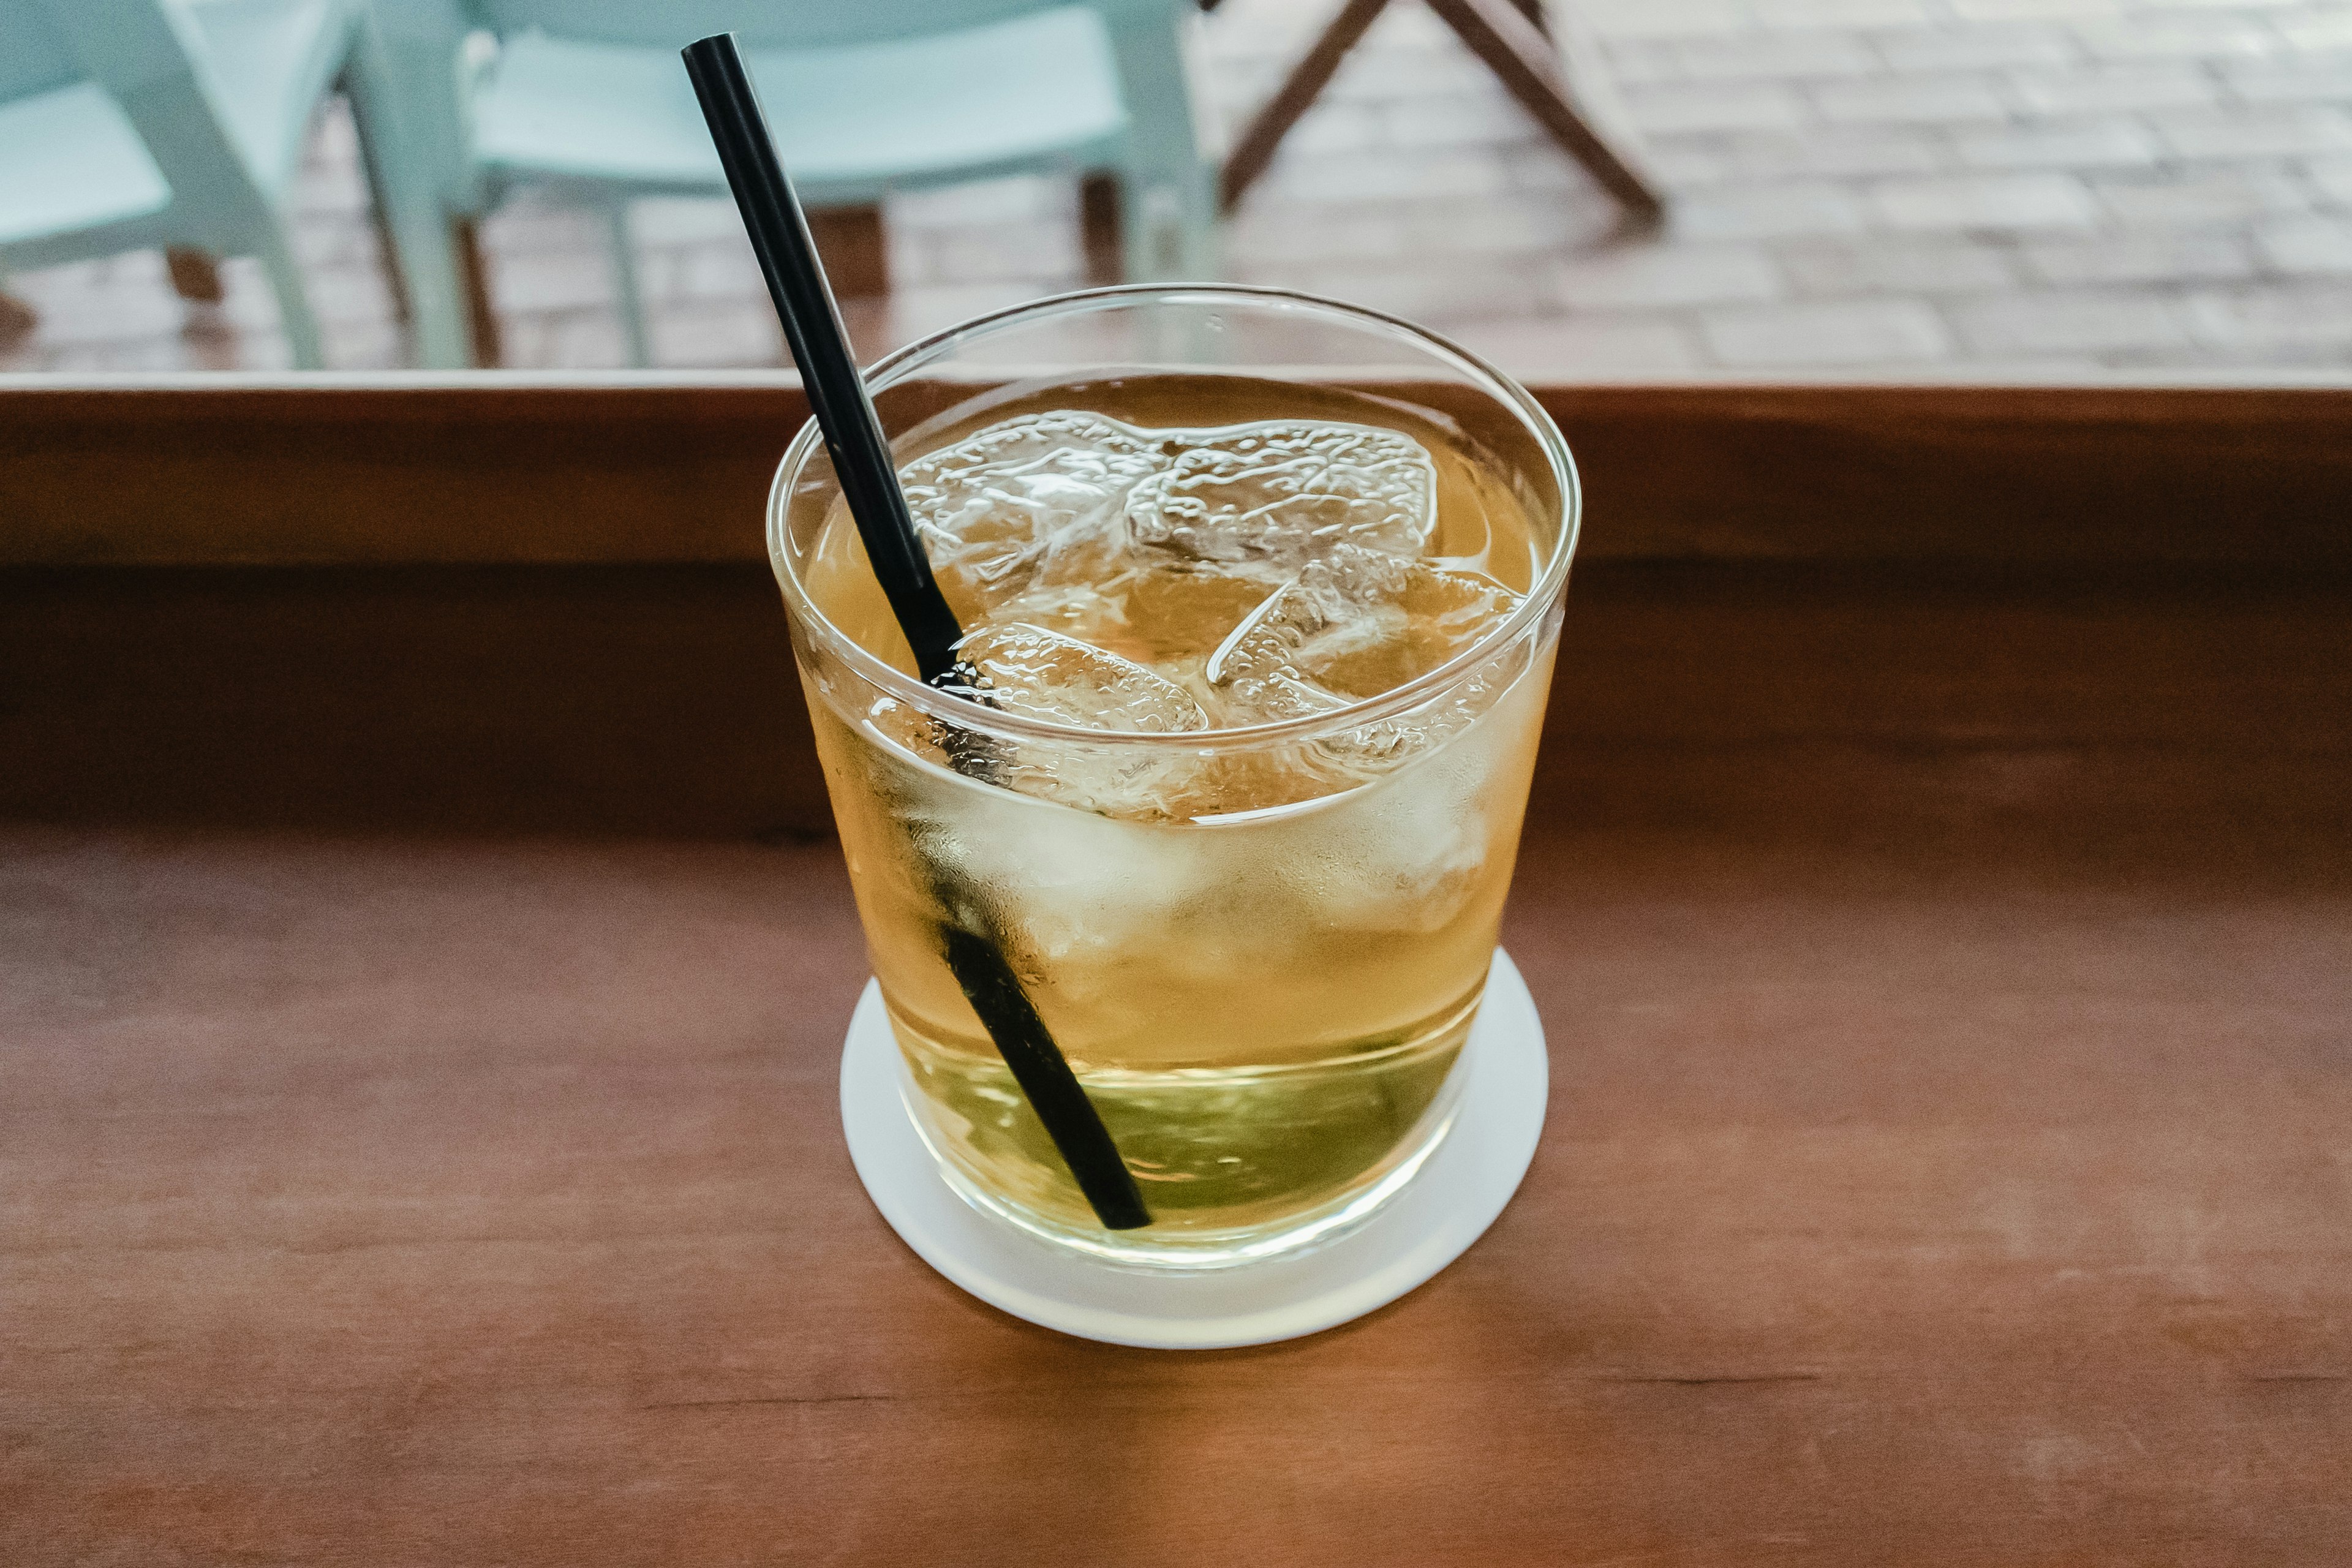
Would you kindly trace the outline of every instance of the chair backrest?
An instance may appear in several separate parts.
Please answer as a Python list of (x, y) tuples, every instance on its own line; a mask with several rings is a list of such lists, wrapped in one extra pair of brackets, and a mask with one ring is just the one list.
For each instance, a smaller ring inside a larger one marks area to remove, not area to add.
[(810, 47), (869, 42), (940, 33), (1066, 5), (1074, 0), (472, 0), (469, 7), (479, 25), (499, 33), (537, 29), (556, 37), (600, 42), (662, 46), (677, 49), (703, 36), (732, 30), (751, 47)]
[(173, 220), (186, 231), (190, 244), (241, 248), (257, 222), (268, 222), (268, 205), (228, 132), (219, 107), (221, 97), (204, 58), (201, 36), (178, 0), (39, 0), (32, 6), (7, 0), (9, 10), (37, 10), (46, 16), (52, 39), (79, 65), (75, 76), (94, 79), (120, 104), (172, 190)]

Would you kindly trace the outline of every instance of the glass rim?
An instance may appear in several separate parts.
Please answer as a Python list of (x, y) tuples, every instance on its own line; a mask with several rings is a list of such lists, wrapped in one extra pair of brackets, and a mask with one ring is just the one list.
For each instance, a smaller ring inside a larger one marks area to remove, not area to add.
[(1554, 420), (1526, 387), (1486, 360), (1434, 331), (1390, 313), (1301, 291), (1266, 286), (1215, 283), (1138, 283), (1093, 288), (1048, 296), (968, 319), (887, 353), (862, 373), (870, 395), (883, 391), (961, 342), (1014, 322), (1068, 315), (1135, 299), (1211, 304), (1230, 300), (1339, 317), (1353, 325), (1372, 324), (1407, 337), (1417, 347), (1469, 374), (1472, 383), (1516, 413), (1543, 452), (1560, 497), (1560, 529), (1542, 571), (1518, 606), (1471, 646), (1430, 671), (1390, 690), (1319, 712), (1254, 725), (1181, 731), (1107, 731), (986, 708), (925, 684), (865, 648), (831, 622), (808, 595), (794, 569), (788, 529), (793, 484), (822, 444), (822, 431), (812, 414), (790, 442), (772, 481), (766, 528), (771, 563), (795, 622), (869, 683), (925, 713), (963, 729), (1067, 743), (1190, 750), (1239, 748), (1302, 740), (1394, 717), (1456, 684), (1542, 622), (1564, 591), (1580, 531), (1581, 489), (1571, 454)]

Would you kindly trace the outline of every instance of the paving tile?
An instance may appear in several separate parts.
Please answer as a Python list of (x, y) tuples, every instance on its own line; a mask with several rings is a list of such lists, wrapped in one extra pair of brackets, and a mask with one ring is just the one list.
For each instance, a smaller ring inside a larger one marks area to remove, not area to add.
[(2088, 227), (2097, 221), (2097, 209), (2082, 181), (2069, 174), (2023, 174), (1880, 182), (1872, 190), (1872, 200), (1880, 217), (1889, 227), (1900, 230), (1954, 229), (2019, 229)]
[(2305, 167), (2305, 174), (2324, 200), (2336, 205), (2352, 206), (2352, 155), (2310, 161)]
[(1927, 128), (1813, 124), (1788, 132), (1754, 132), (1721, 139), (1725, 157), (1740, 174), (1767, 178), (1801, 175), (1832, 177), (1932, 173), (1946, 168), (1950, 161), (1940, 132)]
[(152, 277), (127, 277), (119, 287), (100, 284), (87, 275), (64, 278), (36, 272), (12, 279), (12, 289), (34, 308), (41, 317), (35, 332), (44, 343), (56, 347), (119, 343), (178, 333), (184, 317), (184, 309), (163, 276), (159, 259)]
[(685, 246), (714, 241), (743, 241), (743, 220), (731, 201), (726, 198), (654, 197), (636, 200), (629, 205), (629, 223), (632, 235), (640, 246)]
[(2106, 20), (2082, 20), (2072, 25), (2074, 35), (2093, 59), (2116, 63), (2158, 60), (2217, 58), (2270, 54), (2277, 46), (2277, 36), (2265, 20), (2228, 14), (2168, 14), (2136, 11), (2127, 16)]
[(1931, 13), (1917, 0), (1751, 0), (1758, 25), (1769, 28), (1792, 29), (1843, 27), (1898, 26), (1926, 21)]
[(2019, 70), (2009, 76), (2010, 87), (2025, 107), (2042, 114), (2073, 115), (2208, 107), (2219, 102), (2219, 88), (2209, 75), (2196, 66), (2165, 63), (2078, 68), (2063, 71)]
[(2030, 18), (2068, 19), (2109, 17), (2119, 14), (2125, 9), (2121, 0), (1948, 0), (1952, 13), (1965, 21), (1989, 21)]
[[(1492, 100), (1463, 95), (1451, 95), (1388, 105), (1334, 100), (1300, 122), (1284, 141), (1284, 151), (1306, 154), (1352, 153), (1384, 145), (1435, 146), (1507, 139), (1484, 122), (1496, 118)], [(1522, 132), (1526, 126), (1523, 116), (1510, 130)]]
[(1449, 327), (1448, 336), (1509, 372), (1556, 375), (1602, 373), (1656, 373), (1696, 368), (1703, 363), (1693, 329), (1668, 318), (1624, 318), (1586, 319), (1536, 316), (1457, 322)]
[(2277, 63), (2269, 61), (2225, 62), (2216, 68), (2228, 97), (2246, 104), (2299, 103), (2341, 103), (2352, 101), (2352, 56), (2328, 63)]
[(2218, 281), (2250, 277), (2257, 270), (2252, 247), (2237, 234), (2189, 231), (2098, 236), (2091, 238), (2032, 240), (2020, 247), (2020, 254), (2029, 273), (2042, 281), (2061, 285)]
[(1738, 29), (1748, 23), (1752, 13), (1743, 0), (1579, 0), (1576, 9), (1587, 27), (1606, 40), (1717, 37)]
[(1815, 296), (1984, 292), (2013, 286), (2019, 274), (2012, 247), (1955, 236), (1950, 237), (1807, 242), (1777, 246), (1772, 253), (1799, 293)]
[(1990, 356), (2070, 351), (2102, 353), (2179, 346), (2189, 342), (2189, 331), (2185, 314), (2175, 301), (2143, 292), (2073, 291), (2012, 294), (1961, 303), (1952, 309), (1954, 322), (1973, 351)]
[(2271, 267), (2288, 276), (2352, 276), (2352, 218), (2315, 216), (2274, 218), (2256, 226), (2253, 243)]
[(1652, 244), (1626, 247), (1561, 264), (1552, 273), (1551, 294), (1570, 310), (1645, 309), (1775, 299), (1784, 291), (1780, 272), (1764, 251), (1754, 246), (1675, 247)]
[(2162, 152), (2154, 137), (2138, 122), (2125, 117), (2077, 121), (2046, 121), (1957, 132), (1952, 141), (1961, 163), (1977, 169), (2083, 169), (2144, 166), (2155, 163)]
[(1599, 47), (1605, 75), (1621, 89), (1628, 86), (1675, 83), (1688, 79), (1675, 42), (1672, 38), (1631, 37), (1594, 38), (1591, 42)]
[(1246, 199), (1279, 203), (1291, 201), (1328, 202), (1499, 194), (1508, 186), (1505, 166), (1475, 149), (1397, 150), (1373, 157), (1293, 155), (1285, 149)]
[[(1231, 260), (1262, 268), (1338, 257), (1372, 258), (1400, 258), (1407, 249), (1407, 207), (1398, 203), (1324, 204), (1307, 210), (1270, 204), (1244, 204), (1225, 232), (1225, 253)], [(1538, 204), (1516, 201), (1499, 207), (1512, 213)]]
[(1389, 251), (1352, 251), (1327, 243), (1323, 256), (1393, 261), (1404, 266), (1444, 269), (1450, 255), (1487, 256), (1518, 252), (1547, 259), (1566, 250), (1585, 247), (1601, 239), (1617, 223), (1614, 211), (1602, 203), (1536, 200), (1499, 202), (1483, 198), (1467, 197), (1390, 205), (1402, 220), (1402, 245)]
[(1701, 316), (1701, 335), (1711, 355), (1722, 364), (1738, 367), (1788, 365), (1826, 366), (1937, 361), (1948, 358), (1954, 347), (1949, 334), (1938, 315), (1926, 304), (1911, 300), (1885, 300), (1707, 311)]
[(610, 261), (602, 245), (586, 251), (529, 250), (519, 254), (498, 250), (488, 267), (489, 292), (497, 309), (502, 313), (560, 310), (608, 304), (615, 295)]
[(2168, 227), (2235, 225), (2261, 216), (2305, 210), (2309, 205), (2302, 186), (2278, 166), (2252, 163), (2241, 166), (2089, 175), (2086, 180), (2112, 220), (2127, 227)]
[[(1677, 196), (1669, 228), (1636, 242), (1611, 237), (1618, 212), (1423, 5), (1391, 5), (1224, 237), (1229, 275), (1353, 296), (1422, 318), (1528, 370), (1650, 374), (1706, 363), (1879, 374), (1951, 363), (2062, 372), (2070, 365), (2352, 364), (2352, 5), (2329, 0), (1552, 0), (1584, 47), (1578, 63), (1636, 108), (1638, 155)], [(1075, 183), (1066, 177), (1024, 177), (897, 195), (885, 203), (894, 296), (844, 302), (850, 331), (866, 356), (969, 316), (1071, 285), (1080, 272)], [(250, 259), (227, 263), (221, 306), (190, 310), (171, 293), (154, 253), (135, 253), (11, 280), (44, 319), (0, 350), (0, 373), (282, 365), (274, 296)], [(600, 218), (553, 193), (521, 191), (482, 226), (512, 363), (588, 368), (621, 362)], [(664, 197), (635, 203), (631, 219), (659, 359), (669, 364), (778, 363), (782, 351), (730, 202)], [(391, 367), (409, 353), (385, 287), (348, 108), (336, 100), (318, 119), (297, 180), (294, 237), (338, 367)], [(1237, 126), (1266, 99), (1337, 0), (1227, 0), (1202, 26), (1204, 112), (1213, 125)]]
[(1862, 36), (1854, 32), (1817, 28), (1748, 34), (1720, 38), (1696, 39), (1671, 46), (1682, 75), (1692, 80), (1734, 80), (1763, 78), (1788, 79), (1847, 78), (1872, 75), (1882, 69), (1880, 60)]
[(1748, 184), (1679, 198), (1670, 216), (1671, 232), (1678, 238), (1695, 240), (1736, 239), (1849, 233), (1867, 227), (1869, 211), (1861, 199), (1846, 186), (1824, 180), (1770, 184)]
[(605, 227), (601, 216), (583, 206), (555, 203), (539, 196), (529, 196), (502, 205), (481, 218), (478, 230), (485, 247), (501, 258), (537, 254), (568, 255), (585, 250), (601, 251), (605, 243)]
[[(531, 367), (558, 370), (617, 368), (627, 363), (622, 329), (616, 317), (608, 311), (572, 310), (550, 316), (549, 328), (539, 358)], [(656, 331), (667, 331), (669, 323), (666, 321), (657, 325)]]
[[(740, 234), (681, 248), (670, 257), (674, 274), (661, 295), (675, 300), (714, 300), (729, 299), (765, 300), (765, 281), (748, 240)], [(643, 278), (644, 266), (641, 261), (641, 279), (652, 293), (651, 279)]]
[(2279, 15), (2271, 23), (2285, 44), (2294, 49), (2312, 52), (2352, 49), (2352, 10), (2339, 5), (2323, 8), (2314, 7), (2295, 16)]
[[(1679, 195), (1729, 182), (1738, 171), (1737, 156), (1741, 139), (1707, 134), (1647, 138), (1642, 152), (1643, 164), (1668, 191)], [(1580, 180), (1561, 180), (1559, 189), (1581, 189), (1584, 183)]]
[(1365, 145), (1391, 145), (1405, 149), (1480, 147), (1528, 142), (1543, 136), (1540, 127), (1516, 100), (1491, 89), (1475, 93), (1457, 93), (1413, 98), (1381, 106), (1373, 116), (1375, 134)]
[(2352, 117), (2336, 109), (2297, 108), (2229, 111), (2180, 111), (2151, 120), (2153, 129), (2175, 155), (2187, 158), (2290, 157), (2352, 150)]
[(2081, 48), (2070, 33), (2056, 24), (2027, 22), (1952, 27), (1942, 26), (1878, 33), (1872, 38), (1877, 52), (1890, 68), (1908, 74), (1984, 69), (2007, 67), (2070, 67), (2081, 58)]
[(2190, 293), (2184, 302), (2184, 313), (2198, 342), (2236, 355), (2258, 355), (2275, 363), (2306, 356), (2315, 352), (2352, 350), (2352, 287), (2274, 286)]
[(1519, 199), (1528, 195), (1553, 195), (1569, 193), (1586, 194), (1603, 201), (1593, 180), (1561, 150), (1549, 142), (1497, 149), (1494, 160), (1502, 171), (1507, 199)]
[(1934, 124), (2005, 120), (2010, 106), (1991, 77), (1964, 74), (1948, 76), (1894, 77), (1864, 81), (1822, 83), (1810, 89), (1811, 100), (1825, 119), (1848, 123)]
[(1804, 100), (1790, 87), (1776, 83), (1747, 83), (1629, 89), (1623, 96), (1628, 111), (1643, 132), (1777, 129), (1795, 125), (1808, 116)]
[(1374, 268), (1324, 266), (1293, 274), (1284, 281), (1307, 291), (1431, 322), (1535, 313), (1547, 303), (1536, 265), (1514, 266), (1507, 258), (1455, 258), (1442, 267)]
[(661, 312), (650, 324), (652, 357), (660, 364), (753, 367), (782, 363), (786, 353), (773, 310), (763, 297), (756, 300), (710, 302)]

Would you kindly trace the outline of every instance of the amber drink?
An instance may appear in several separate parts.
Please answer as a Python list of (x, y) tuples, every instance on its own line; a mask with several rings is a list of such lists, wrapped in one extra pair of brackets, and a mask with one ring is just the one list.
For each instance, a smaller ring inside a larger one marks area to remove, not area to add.
[[(1068, 297), (970, 324), (876, 368), (876, 399), (938, 582), (965, 630), (961, 692), (922, 686), (812, 432), (796, 442), (779, 479), (770, 530), (819, 746), (876, 973), (904, 1059), (908, 1109), (948, 1178), (968, 1200), (1053, 1241), (1138, 1267), (1202, 1268), (1250, 1261), (1338, 1236), (1405, 1184), (1446, 1135), (1507, 892), (1543, 712), (1574, 525), (1574, 479), (1556, 430), (1521, 390), (1457, 351), (1386, 318), (1270, 290), (1139, 289)], [(1002, 952), (1135, 1176), (1152, 1223), (1115, 1232), (1099, 1224), (943, 958), (945, 933), (960, 929)]]

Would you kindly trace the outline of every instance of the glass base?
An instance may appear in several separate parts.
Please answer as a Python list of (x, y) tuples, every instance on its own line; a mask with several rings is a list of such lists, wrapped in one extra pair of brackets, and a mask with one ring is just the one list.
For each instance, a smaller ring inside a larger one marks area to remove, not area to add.
[(950, 1186), (971, 1205), (1057, 1247), (1067, 1247), (1117, 1266), (1141, 1269), (1195, 1271), (1233, 1268), (1291, 1255), (1337, 1240), (1365, 1223), (1412, 1180), (1453, 1130), (1463, 1085), (1470, 1074), (1471, 1047), (1465, 1045), (1431, 1106), (1391, 1161), (1391, 1168), (1371, 1184), (1273, 1225), (1225, 1230), (1177, 1231), (1162, 1237), (1149, 1230), (1114, 1231), (1060, 1224), (982, 1188), (933, 1142), (915, 1099), (920, 1093), (902, 1063), (898, 1089), (908, 1117)]
[(877, 985), (868, 984), (844, 1044), (840, 1100), (848, 1151), (868, 1195), (897, 1235), (934, 1270), (977, 1299), (1029, 1322), (1083, 1338), (1147, 1348), (1208, 1349), (1271, 1342), (1333, 1328), (1394, 1301), (1449, 1265), (1495, 1222), (1524, 1178), (1543, 1127), (1548, 1094), (1547, 1047), (1532, 998), (1507, 954), (1497, 953), (1469, 1046), (1456, 1069), (1461, 1081), (1449, 1131), (1432, 1144), (1415, 1172), (1367, 1214), (1305, 1246), (1237, 1266), (1204, 1269), (1128, 1267), (1051, 1240), (968, 1201), (952, 1187), (919, 1134), (901, 1094), (902, 1059)]

